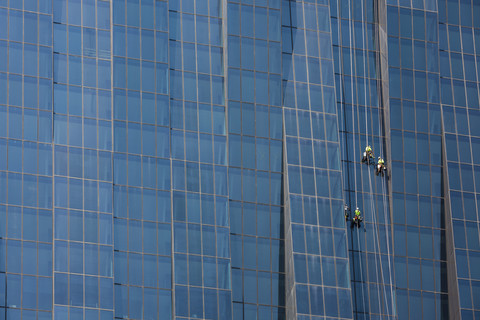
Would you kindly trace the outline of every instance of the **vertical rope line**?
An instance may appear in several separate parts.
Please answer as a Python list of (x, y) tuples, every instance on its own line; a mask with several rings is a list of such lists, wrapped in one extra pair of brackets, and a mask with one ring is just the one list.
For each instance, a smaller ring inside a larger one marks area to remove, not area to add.
[[(367, 105), (366, 66), (366, 31), (364, 13), (364, 1), (362, 0), (360, 4), (361, 6), (361, 24), (362, 40), (362, 44), (363, 72), (364, 96), (364, 109), (365, 123), (366, 143), (367, 147), (369, 145), (368, 110)], [(377, 295), (379, 311), (383, 319), (383, 315), (381, 310), (380, 285), (378, 272), (377, 255), (377, 243), (379, 245), (379, 242), (376, 243), (376, 237), (375, 237), (377, 229), (375, 219), (372, 219), (372, 225), (374, 233), (373, 235), (374, 249), (375, 264), (377, 285)], [(375, 216), (375, 207), (374, 196), (371, 177), (371, 171), (370, 164), (367, 164), (367, 169), (369, 181), (370, 201), (372, 213), (372, 218), (376, 217)], [(378, 255), (379, 259), (381, 256), (379, 247), (378, 247), (379, 254)], [(383, 282), (383, 271), (382, 274), (382, 284)], [(382, 267), (381, 262), (380, 263), (380, 267)]]
[[(377, 257), (376, 248), (378, 245), (378, 255), (380, 267), (381, 277), (382, 279), (383, 291), (386, 307), (387, 314), (389, 314), (388, 300), (386, 292), (385, 284), (385, 280), (382, 262), (381, 261), (381, 253), (379, 237), (378, 232), (379, 234), (379, 228), (377, 228), (377, 223), (376, 214), (375, 210), (372, 210), (373, 220), (374, 236), (373, 234), (374, 243), (374, 247), (375, 257)], [(377, 267), (377, 259), (375, 259), (376, 269)], [(378, 291), (379, 293), (380, 291), (380, 287)], [(378, 282), (378, 277), (377, 279), (377, 284)], [(378, 270), (377, 268), (377, 272), (378, 274)], [(373, 199), (373, 194), (372, 197)]]
[[(351, 75), (350, 73), (351, 81), (351, 88), (352, 110), (352, 131), (354, 154), (354, 159), (353, 157), (354, 165), (354, 177), (355, 203), (355, 207), (358, 206), (357, 185), (356, 156), (357, 157), (356, 151), (355, 130), (355, 119), (354, 100), (353, 71), (353, 59), (352, 48), (353, 44), (352, 31), (353, 26), (352, 22), (351, 11), (351, 0), (348, 0), (349, 33), (349, 41), (350, 61)], [(359, 230), (357, 230), (357, 245), (359, 246), (360, 268), (360, 278), (362, 289), (362, 295), (363, 311), (365, 315), (366, 313), (365, 295), (363, 275), (362, 261), (360, 247)]]
[(394, 300), (393, 289), (392, 268), (390, 254), (390, 239), (389, 235), (387, 222), (388, 220), (387, 209), (386, 188), (386, 184), (384, 180), (382, 178), (382, 189), (386, 191), (382, 194), (383, 199), (384, 207), (385, 231), (387, 244), (387, 256), (389, 268), (389, 283), (390, 287), (389, 287), (391, 298), (392, 315), (394, 316)]
[(366, 307), (365, 299), (364, 282), (363, 277), (362, 258), (362, 253), (360, 249), (360, 238), (359, 236), (360, 230), (361, 229), (357, 228), (357, 243), (359, 247), (358, 248), (360, 263), (360, 276), (362, 291), (363, 312), (364, 314), (368, 313), (366, 311), (365, 305)]
[[(378, 269), (377, 252), (377, 244), (375, 234), (376, 231), (375, 224), (372, 223), (373, 238), (374, 250), (375, 266), (376, 274), (377, 292), (377, 297), (378, 301), (379, 311), (380, 314), (382, 319), (383, 319), (383, 314), (381, 310), (381, 303), (380, 292), (381, 290), (380, 285), (380, 281), (378, 273)], [(378, 251), (380, 252), (380, 247)]]
[(361, 5), (362, 6), (361, 10), (362, 20), (361, 19), (362, 27), (362, 45), (363, 65), (363, 69), (364, 91), (364, 99), (365, 119), (367, 144), (368, 146), (368, 119), (367, 98), (367, 85), (366, 81), (367, 77), (366, 68), (366, 50), (367, 50), (365, 45), (366, 31), (364, 15), (364, 1), (362, 0)]
[[(383, 270), (383, 266), (381, 262), (381, 254), (380, 243), (378, 234), (379, 230), (377, 227), (378, 222), (376, 218), (376, 211), (374, 205), (375, 205), (372, 185), (370, 167), (368, 167), (369, 185), (370, 186), (371, 200), (370, 199), (372, 214), (372, 221), (374, 249), (375, 262), (376, 276), (377, 283), (379, 286), (377, 293), (379, 304), (381, 310), (380, 293), (380, 289), (381, 291), (380, 285), (384, 286), (383, 287), (383, 293), (386, 305), (387, 314), (389, 314), (388, 300), (387, 297), (385, 285), (385, 279)], [(377, 252), (377, 245), (378, 247), (378, 256), (379, 260), (382, 284), (380, 284), (378, 275)], [(383, 319), (383, 313), (382, 316)]]
[[(386, 180), (382, 177), (382, 196), (384, 211), (384, 215), (385, 235), (387, 243), (387, 255), (389, 270), (389, 287), (391, 299), (392, 316), (395, 316), (394, 313), (395, 306), (393, 288), (392, 265), (390, 253), (390, 238), (388, 230), (388, 213), (387, 187)], [(378, 81), (375, 72), (375, 79), (377, 91), (376, 93), (376, 97), (378, 101), (377, 105), (378, 123), (378, 127), (379, 137), (383, 136), (385, 140), (385, 137), (383, 134), (382, 117), (380, 112), (380, 108), (383, 108), (383, 100), (379, 98), (383, 97), (381, 90), (380, 82)], [(376, 57), (375, 62), (376, 62), (375, 69), (380, 68), (380, 56), (379, 52), (375, 52)], [(384, 159), (384, 153), (383, 144), (384, 143), (380, 142), (379, 149), (380, 158)]]
[[(378, 287), (377, 294), (379, 305), (379, 309), (383, 319), (383, 314), (381, 310), (380, 289), (381, 291), (378, 275), (377, 254), (376, 249), (378, 244), (378, 259), (380, 259), (380, 265), (382, 280), (382, 284), (384, 284), (383, 268), (381, 262), (381, 254), (380, 245), (378, 237), (378, 232), (375, 211), (375, 205), (373, 189), (372, 185), (371, 172), (370, 166), (368, 163), (368, 172), (369, 182), (371, 201), (372, 218), (374, 233), (373, 237), (374, 243), (374, 249), (375, 265), (377, 277), (377, 283)], [(367, 79), (366, 70), (366, 30), (364, 12), (364, 1), (362, 0), (361, 2), (362, 46), (363, 68), (364, 92), (364, 102), (365, 118), (366, 140), (366, 145), (370, 145), (368, 144), (369, 139), (368, 116), (369, 114), (367, 106), (367, 92), (366, 77)], [(386, 296), (385, 287), (384, 288), (385, 300)], [(387, 315), (388, 313), (388, 303), (387, 305)], [(377, 240), (377, 244), (375, 244), (375, 240)]]
[[(377, 272), (377, 284), (381, 285), (378, 280), (378, 274), (377, 255), (376, 248), (378, 244), (378, 252), (379, 250), (378, 256), (380, 260), (380, 269), (382, 281), (384, 298), (385, 299), (386, 307), (387, 314), (389, 314), (388, 302), (385, 285), (385, 279), (383, 270), (383, 266), (381, 262), (381, 253), (379, 237), (378, 232), (379, 234), (379, 229), (377, 228), (378, 222), (376, 216), (376, 211), (374, 206), (375, 204), (373, 198), (374, 197), (373, 192), (371, 177), (370, 167), (368, 168), (369, 182), (371, 197), (372, 220), (373, 230), (374, 251), (375, 259), (375, 265)], [(378, 298), (380, 295), (380, 287), (378, 290)], [(379, 299), (379, 307), (380, 305), (380, 297)], [(383, 319), (383, 314), (382, 317)]]
[[(382, 198), (384, 214), (384, 219), (385, 233), (387, 244), (387, 255), (389, 270), (389, 287), (391, 299), (392, 316), (395, 316), (394, 313), (395, 306), (393, 288), (392, 265), (390, 253), (390, 238), (388, 229), (388, 213), (387, 186), (386, 181), (384, 177), (382, 177)], [(378, 118), (378, 125), (379, 135), (382, 136), (383, 131), (382, 120), (381, 116), (380, 109), (383, 105), (381, 100), (379, 100), (377, 108)], [(384, 158), (383, 143), (380, 143), (380, 155), (383, 160)], [(376, 62), (378, 62), (377, 67), (380, 63), (379, 58), (376, 52), (377, 57)], [(381, 90), (377, 90), (377, 100), (379, 95), (380, 91)], [(378, 82), (376, 78), (375, 80), (377, 83), (377, 89), (378, 87)]]
[[(366, 50), (365, 46), (366, 30), (366, 24), (364, 14), (363, 0), (362, 2), (362, 34), (363, 48), (364, 70), (364, 83), (365, 97), (364, 95), (365, 103), (366, 131), (367, 137), (367, 145), (368, 143), (368, 125), (367, 118), (368, 120), (367, 107), (367, 86), (366, 61), (365, 54)], [(379, 250), (379, 260), (381, 271), (382, 276), (383, 290), (385, 298), (386, 308), (387, 314), (390, 314), (389, 310), (385, 283), (385, 279), (383, 270), (382, 257), (380, 248), (379, 235), (379, 229), (377, 224), (376, 211), (374, 207), (375, 203), (372, 193), (372, 213), (374, 220), (374, 225), (376, 238)], [(385, 222), (385, 236), (387, 239), (387, 256), (389, 263), (389, 271), (390, 285), (392, 284), (392, 281), (389, 244), (390, 246), (389, 235), (387, 226), (386, 211), (386, 188), (385, 181), (386, 180), (382, 179), (382, 193), (384, 209)], [(380, 103), (377, 107), (378, 114), (379, 134), (381, 137), (381, 121), (379, 107), (380, 109)], [(383, 145), (380, 140), (379, 150), (380, 156), (383, 160)], [(369, 169), (369, 179), (370, 187), (371, 193), (372, 191), (372, 185), (371, 181), (370, 168)], [(390, 287), (392, 302), (392, 309), (393, 307), (393, 292), (391, 286)], [(377, 98), (378, 96), (378, 89), (377, 91)]]
[[(377, 284), (380, 286), (378, 276), (377, 253), (376, 249), (378, 244), (378, 256), (380, 265), (380, 269), (382, 282), (384, 299), (385, 299), (386, 307), (387, 314), (389, 314), (388, 301), (386, 292), (383, 268), (381, 261), (381, 253), (379, 237), (378, 233), (379, 229), (377, 228), (378, 222), (376, 216), (375, 204), (372, 184), (371, 173), (371, 169), (368, 165), (368, 172), (369, 184), (371, 199), (370, 199), (372, 214), (372, 220), (374, 248), (375, 264), (376, 271), (377, 275)], [(381, 288), (379, 287), (377, 293), (378, 294), (379, 306), (381, 309), (380, 296), (380, 292)], [(383, 319), (383, 313), (382, 316)]]
[[(380, 244), (378, 235), (377, 222), (375, 210), (375, 206), (373, 190), (372, 183), (370, 166), (368, 164), (368, 173), (370, 193), (370, 202), (372, 214), (372, 225), (374, 252), (375, 262), (376, 278), (376, 282), (378, 287), (377, 290), (377, 294), (378, 304), (382, 320), (383, 318), (383, 314), (381, 310), (381, 299), (380, 297), (381, 285), (379, 280), (377, 254), (377, 244), (378, 246), (378, 257), (381, 258)], [(383, 268), (380, 259), (380, 270), (381, 274), (382, 284), (384, 284), (384, 279)], [(386, 302), (386, 293), (384, 289), (384, 296)], [(388, 314), (388, 309), (387, 312)]]
[(351, 0), (348, 0), (349, 4), (348, 8), (349, 12), (349, 37), (350, 45), (349, 49), (350, 53), (351, 82), (351, 88), (352, 110), (352, 127), (353, 125), (352, 131), (354, 154), (354, 178), (355, 186), (354, 184), (355, 196), (355, 208), (358, 204), (357, 187), (357, 180), (356, 159), (356, 155), (355, 126), (355, 114), (354, 110), (353, 91), (354, 93), (353, 84), (353, 74), (352, 41), (352, 32), (351, 9)]

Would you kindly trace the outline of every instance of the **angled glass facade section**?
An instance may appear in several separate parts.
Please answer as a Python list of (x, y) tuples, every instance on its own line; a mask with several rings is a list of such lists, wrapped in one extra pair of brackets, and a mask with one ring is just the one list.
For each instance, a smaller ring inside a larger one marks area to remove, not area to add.
[(474, 267), (479, 259), (478, 214), (476, 202), (478, 198), (476, 190), (479, 160), (477, 154), (477, 138), (479, 134), (475, 128), (478, 117), (479, 102), (478, 91), (479, 73), (475, 72), (478, 67), (479, 41), (479, 31), (480, 23), (475, 15), (480, 9), (479, 4), (468, 1), (439, 1), (438, 14), (439, 28), (441, 104), (442, 108), (445, 148), (445, 155), (448, 186), (448, 192), (445, 196), (449, 198), (449, 206), (447, 210), (449, 216), (448, 223), (452, 254), (449, 258), (453, 261), (450, 273), (452, 285), (458, 296), (458, 300), (453, 302), (456, 307), (455, 316), (464, 319), (474, 318), (480, 314), (480, 302), (478, 298), (480, 276)]
[(282, 140), (281, 77), (281, 19), (280, 2), (253, 1), (228, 1), (226, 27), (228, 55), (226, 66), (228, 89), (228, 165), (230, 234), (231, 246), (233, 319), (285, 319), (285, 281), (283, 207), (282, 189), (283, 185), (282, 164), (283, 147)]
[(447, 259), (445, 203), (444, 188), (444, 168), (440, 103), (439, 72), (439, 50), (437, 25), (439, 19), (436, 5), (426, 2), (424, 6), (413, 4), (411, 8), (393, 5), (387, 6), (390, 110), (390, 121), (392, 148), (393, 223), (397, 301), (399, 317), (413, 319), (420, 313), (432, 318), (441, 319), (448, 318), (449, 312), (448, 295), (452, 289), (447, 284), (447, 271), (449, 267)]
[(156, 319), (161, 314), (168, 318), (172, 316), (172, 230), (170, 178), (171, 164), (168, 158), (170, 153), (169, 132), (168, 67), (168, 3), (152, 1), (113, 1), (112, 39), (113, 87), (113, 201), (114, 249), (115, 271), (114, 276), (115, 318)]
[(111, 89), (110, 6), (108, 2), (78, 1), (53, 1), (53, 161), (54, 234), (54, 312), (55, 318), (91, 317), (95, 319), (113, 316), (113, 227), (112, 204), (112, 146)]
[(54, 184), (52, 151), (53, 113), (52, 97), (53, 89), (53, 39), (45, 34), (52, 33), (52, 9), (48, 2), (12, 3), (9, 7), (4, 0), (0, 5), (0, 53), (2, 57), (0, 67), (0, 206), (1, 232), (0, 253), (1, 257), (0, 270), (2, 317), (11, 319), (25, 317), (51, 320), (54, 300), (54, 271), (53, 261), (54, 249), (53, 221), (54, 209), (52, 188)]
[[(334, 51), (337, 100), (337, 112), (341, 120), (339, 121), (342, 150), (342, 165), (344, 180), (345, 204), (348, 208), (347, 226), (353, 302), (355, 319), (363, 319), (367, 317), (394, 317), (397, 313), (395, 300), (394, 282), (393, 239), (391, 226), (390, 189), (389, 183), (390, 163), (386, 139), (385, 114), (384, 84), (382, 80), (381, 59), (381, 48), (384, 41), (379, 24), (380, 4), (373, 1), (339, 2), (335, 6), (331, 6), (332, 22), (334, 29)], [(362, 155), (367, 146), (371, 146), (375, 156), (372, 164), (362, 162)], [(376, 174), (375, 161), (381, 158), (386, 161), (387, 174)], [(363, 225), (356, 227), (352, 220), (354, 212), (357, 208), (362, 212)]]
[(328, 19), (329, 9), (327, 5), (304, 2), (283, 1), (282, 10), (282, 81), (283, 97), (284, 137), (286, 184), (284, 188), (288, 206), (286, 224), (287, 265), (287, 318), (310, 319), (310, 316), (325, 316), (347, 318), (352, 318), (351, 297), (345, 225), (343, 217), (342, 185), (335, 97), (331, 37)]
[[(0, 319), (72, 320), (155, 319), (263, 320), (400, 319), (478, 319), (480, 314), (480, 242), (478, 205), (480, 161), (480, 92), (480, 2), (471, 0), (0, 0)], [(361, 158), (368, 145), (375, 156), (366, 163)], [(386, 172), (376, 172), (379, 159), (385, 160)], [(363, 220), (357, 225), (353, 219), (357, 207)]]

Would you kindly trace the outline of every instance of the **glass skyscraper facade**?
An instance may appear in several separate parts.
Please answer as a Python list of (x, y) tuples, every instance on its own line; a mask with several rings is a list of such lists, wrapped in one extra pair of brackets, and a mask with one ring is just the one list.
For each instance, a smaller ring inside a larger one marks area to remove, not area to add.
[[(480, 319), (480, 128), (480, 0), (0, 0), (0, 320), (204, 319), (219, 320), (436, 319)], [(386, 163), (386, 174), (375, 175), (376, 166), (360, 161), (367, 145)], [(351, 221), (357, 207), (363, 220), (358, 227)]]

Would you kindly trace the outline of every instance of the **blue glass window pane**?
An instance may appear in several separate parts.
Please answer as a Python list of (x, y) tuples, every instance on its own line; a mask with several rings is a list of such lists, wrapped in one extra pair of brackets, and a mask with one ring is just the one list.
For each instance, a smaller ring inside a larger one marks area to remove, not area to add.
[(55, 283), (55, 304), (60, 304), (67, 305), (68, 294), (67, 290), (68, 288), (68, 275), (66, 274), (57, 273), (56, 272), (54, 281)]

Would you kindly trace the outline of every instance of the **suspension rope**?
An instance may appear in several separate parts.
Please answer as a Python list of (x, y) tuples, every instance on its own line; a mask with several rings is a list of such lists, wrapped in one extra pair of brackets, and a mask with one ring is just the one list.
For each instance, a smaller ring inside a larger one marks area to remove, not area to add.
[[(380, 286), (380, 283), (378, 280), (377, 252), (376, 248), (378, 247), (378, 256), (380, 267), (381, 276), (383, 288), (383, 293), (387, 310), (387, 314), (389, 314), (388, 300), (387, 297), (385, 283), (385, 279), (381, 257), (381, 250), (380, 246), (378, 222), (377, 220), (375, 206), (374, 196), (372, 183), (370, 167), (368, 167), (369, 184), (370, 190), (371, 199), (370, 204), (371, 202), (372, 217), (373, 237), (374, 246), (375, 264), (377, 276), (377, 284)], [(380, 295), (380, 287), (378, 289), (378, 295)], [(388, 232), (385, 236), (388, 237)], [(379, 302), (379, 308), (381, 305)]]
[[(367, 87), (366, 82), (367, 75), (366, 74), (366, 48), (365, 43), (366, 31), (364, 17), (364, 1), (362, 0), (360, 4), (361, 6), (361, 18), (362, 44), (363, 72), (364, 94), (364, 109), (365, 123), (366, 143), (367, 147), (369, 145), (368, 114), (366, 92)], [(379, 310), (381, 309), (380, 289), (380, 285), (378, 272), (377, 257), (377, 246), (375, 242), (375, 237), (376, 225), (377, 224), (373, 223), (372, 227), (374, 228), (373, 238), (374, 244), (374, 253), (375, 261), (376, 277), (377, 287), (378, 285), (377, 295)], [(369, 182), (370, 200), (370, 208), (372, 211), (372, 222), (374, 222), (374, 207), (375, 207), (374, 196), (371, 178), (371, 170), (369, 162), (367, 164), (367, 169)], [(364, 219), (364, 227), (366, 230), (365, 223), (366, 219)], [(383, 272), (382, 274), (382, 280), (383, 278)], [(380, 314), (383, 313), (380, 310)]]
[[(385, 304), (388, 315), (389, 313), (388, 301), (387, 297), (385, 283), (385, 279), (381, 257), (381, 251), (379, 237), (379, 233), (378, 222), (376, 216), (375, 204), (372, 183), (370, 167), (368, 167), (369, 184), (370, 190), (370, 194), (371, 198), (370, 199), (372, 215), (372, 221), (373, 235), (372, 233), (374, 248), (375, 265), (376, 273), (376, 278), (378, 286), (377, 294), (379, 303), (379, 308), (381, 308), (380, 295), (381, 288), (383, 285), (383, 295), (385, 300)], [(377, 259), (377, 245), (378, 247), (378, 262), (380, 266), (381, 277), (382, 283), (379, 282), (378, 268)], [(383, 319), (383, 313), (382, 316)]]
[(360, 240), (359, 233), (360, 235), (360, 230), (361, 229), (357, 228), (357, 242), (359, 255), (360, 263), (360, 281), (362, 289), (362, 295), (363, 309), (363, 313), (365, 314), (367, 313), (366, 309), (365, 296), (364, 283), (363, 276), (362, 257), (362, 252), (360, 249)]
[[(389, 271), (389, 286), (391, 302), (392, 312), (391, 316), (395, 316), (394, 310), (395, 308), (393, 288), (392, 265), (390, 253), (390, 248), (389, 223), (388, 213), (387, 185), (385, 179), (381, 179), (382, 187), (382, 197), (384, 216), (385, 235), (386, 239), (387, 251), (387, 255)], [(380, 136), (383, 136), (382, 116), (380, 112), (380, 108), (383, 108), (383, 104), (380, 98), (382, 95), (381, 91), (379, 87), (379, 81), (375, 78), (376, 83), (377, 87), (377, 95), (378, 103), (377, 107), (378, 121), (378, 131)], [(380, 155), (383, 160), (384, 158), (383, 143), (380, 143)], [(380, 66), (380, 59), (377, 53), (376, 61), (379, 68)]]
[[(377, 277), (378, 293), (379, 308), (381, 313), (380, 292), (380, 286), (383, 286), (383, 290), (387, 314), (390, 314), (388, 304), (383, 267), (381, 257), (382, 257), (379, 239), (379, 231), (376, 216), (375, 204), (372, 183), (370, 166), (368, 166), (369, 185), (370, 189), (373, 226), (374, 230), (374, 249), (375, 265)], [(368, 128), (368, 115), (369, 115), (367, 107), (367, 81), (366, 58), (366, 45), (365, 47), (366, 30), (364, 12), (364, 0), (361, 1), (362, 37), (363, 68), (364, 84), (364, 99), (366, 134), (367, 146), (368, 144), (369, 131)], [(379, 283), (378, 276), (377, 255), (376, 250), (378, 244), (378, 258), (381, 272), (382, 284)], [(381, 158), (383, 156), (383, 147), (381, 142), (379, 148)], [(383, 183), (384, 181), (382, 178), (382, 196), (385, 191)], [(386, 237), (388, 238), (388, 233), (386, 233)], [(375, 245), (375, 237), (377, 241)], [(381, 134), (380, 130), (378, 134)], [(379, 122), (380, 124), (380, 117)], [(383, 312), (382, 317), (383, 319)]]
[[(378, 244), (379, 252), (379, 258), (380, 268), (382, 280), (384, 295), (385, 302), (386, 304), (387, 314), (389, 314), (388, 300), (386, 292), (385, 279), (382, 262), (381, 261), (381, 253), (379, 237), (379, 228), (377, 228), (378, 223), (376, 217), (375, 211), (372, 207), (373, 219), (373, 223), (374, 223), (373, 227), (375, 228), (373, 237), (374, 239), (374, 245), (375, 255), (376, 253), (376, 247)], [(386, 234), (386, 237), (388, 237), (388, 234)], [(375, 239), (376, 241), (377, 244), (375, 244)], [(372, 197), (373, 199), (373, 194)]]
[(355, 207), (359, 206), (358, 205), (357, 188), (357, 182), (356, 159), (357, 155), (356, 152), (355, 129), (355, 122), (354, 97), (353, 66), (352, 41), (353, 43), (352, 31), (353, 25), (351, 19), (351, 1), (349, 0), (349, 37), (350, 45), (349, 49), (350, 53), (350, 63), (351, 73), (350, 77), (351, 81), (351, 88), (352, 110), (352, 127), (353, 125), (352, 132), (353, 141), (354, 157), (353, 161), (354, 163), (354, 179), (355, 185), (354, 183), (355, 197)]
[[(395, 307), (394, 298), (393, 288), (392, 265), (390, 254), (390, 238), (388, 230), (389, 223), (388, 214), (387, 215), (388, 210), (387, 187), (386, 180), (382, 178), (381, 180), (382, 186), (382, 194), (384, 217), (384, 221), (385, 231), (387, 246), (387, 255), (389, 270), (389, 279), (390, 289), (389, 287), (391, 298), (392, 316), (395, 316), (394, 311)], [(380, 100), (377, 107), (378, 117), (378, 125), (379, 135), (382, 135), (383, 132), (382, 119), (380, 112), (380, 106), (383, 105)], [(380, 156), (384, 159), (383, 144), (384, 143), (380, 143), (380, 152), (381, 152)], [(377, 99), (380, 91), (381, 90), (377, 90)], [(378, 87), (378, 81), (376, 80)]]
[(381, 254), (380, 243), (378, 233), (376, 214), (374, 196), (372, 184), (371, 173), (371, 169), (369, 165), (367, 169), (368, 170), (368, 174), (370, 193), (370, 207), (372, 214), (372, 229), (373, 235), (372, 233), (374, 249), (375, 264), (376, 276), (376, 280), (378, 287), (377, 293), (378, 303), (380, 310), (381, 317), (383, 318), (383, 313), (381, 313), (381, 302), (380, 295), (381, 287), (383, 284), (383, 294), (385, 299), (387, 310), (388, 315), (388, 306), (386, 293), (384, 283), (384, 276), (383, 267), (380, 260), (380, 266), (381, 278), (382, 282), (381, 284), (379, 280), (377, 256), (377, 245), (378, 247), (378, 259), (382, 259), (381, 258)]
[[(378, 233), (379, 231), (377, 227), (378, 223), (377, 221), (376, 214), (374, 196), (371, 175), (371, 169), (368, 165), (368, 174), (370, 193), (371, 197), (370, 199), (372, 215), (373, 238), (374, 246), (375, 264), (377, 276), (377, 283), (380, 287), (380, 285), (378, 278), (377, 254), (376, 250), (377, 244), (379, 251), (378, 256), (381, 260), (381, 253), (379, 237)], [(385, 280), (382, 263), (380, 259), (380, 269), (382, 281), (384, 297), (386, 303), (387, 313), (388, 315), (389, 311), (387, 300), (385, 285), (384, 286)], [(379, 286), (378, 291), (378, 297), (380, 294), (380, 288)], [(381, 307), (380, 298), (379, 300), (379, 307)]]
[(364, 104), (365, 116), (366, 136), (366, 140), (368, 146), (368, 132), (369, 134), (368, 125), (368, 119), (367, 98), (367, 82), (366, 61), (366, 49), (367, 51), (365, 44), (366, 30), (364, 18), (364, 1), (362, 0), (361, 3), (362, 8), (361, 9), (362, 21), (361, 19), (362, 27), (362, 45), (363, 65), (363, 69), (364, 91)]
[[(354, 180), (355, 202), (355, 208), (359, 207), (358, 206), (357, 185), (357, 180), (356, 159), (357, 155), (356, 151), (355, 126), (355, 111), (354, 106), (355, 104), (354, 95), (353, 74), (354, 76), (353, 67), (353, 55), (352, 51), (353, 43), (352, 30), (353, 26), (351, 16), (351, 11), (352, 9), (351, 4), (351, 0), (348, 0), (349, 32), (349, 38), (350, 44), (349, 48), (350, 54), (350, 67), (351, 91), (352, 113), (352, 131), (353, 147), (354, 155), (353, 159), (354, 167)], [(360, 282), (362, 289), (362, 297), (363, 311), (366, 315), (366, 310), (365, 295), (363, 274), (362, 259), (362, 253), (360, 249), (360, 245), (359, 230), (357, 230), (357, 245), (359, 250), (360, 266)]]
[[(387, 251), (387, 257), (389, 270), (389, 286), (392, 312), (391, 315), (395, 317), (395, 306), (393, 288), (392, 266), (390, 250), (390, 242), (388, 216), (387, 211), (388, 213), (387, 185), (385, 179), (381, 179), (382, 189), (382, 197), (384, 216), (385, 235), (386, 239)], [(378, 123), (378, 132), (381, 137), (383, 134), (382, 118), (384, 118), (380, 112), (380, 109), (383, 108), (383, 104), (381, 88), (380, 83), (377, 78), (375, 73), (375, 79), (377, 91), (376, 93), (376, 97), (378, 101), (377, 105)], [(375, 68), (381, 68), (380, 63), (380, 57), (379, 53), (376, 53), (376, 64)], [(381, 158), (384, 159), (383, 143), (380, 143), (379, 148)]]
[[(363, 72), (364, 94), (364, 109), (365, 123), (366, 143), (367, 147), (369, 145), (368, 114), (367, 102), (366, 69), (366, 49), (365, 42), (366, 32), (364, 16), (364, 1), (362, 0), (360, 4), (361, 6), (361, 18), (362, 44)], [(369, 182), (370, 200), (370, 208), (372, 211), (372, 225), (374, 233), (373, 232), (374, 252), (375, 264), (377, 288), (377, 292), (378, 306), (383, 319), (383, 315), (381, 311), (380, 284), (378, 272), (377, 255), (377, 245), (375, 240), (376, 228), (376, 223), (374, 222), (375, 212), (374, 206), (375, 207), (373, 188), (372, 185), (370, 162), (367, 162), (367, 169)], [(365, 223), (366, 219), (364, 217), (364, 227), (366, 231)], [(383, 280), (383, 271), (382, 273), (382, 282)], [(380, 246), (378, 249), (380, 253)], [(381, 257), (379, 252), (379, 257)], [(381, 268), (381, 262), (380, 265)]]
[[(376, 233), (376, 228), (375, 223), (372, 223), (372, 227), (373, 235), (372, 233), (373, 239), (374, 251), (375, 269), (377, 288), (377, 296), (379, 309), (379, 313), (380, 313), (382, 318), (383, 318), (383, 314), (381, 311), (381, 301), (380, 296), (381, 286), (379, 278), (377, 254), (377, 244), (375, 235)], [(378, 256), (380, 256), (380, 248), (378, 248), (379, 253)], [(382, 274), (382, 279), (383, 277), (383, 272)], [(381, 268), (381, 264), (380, 262), (380, 266)]]
[[(385, 231), (387, 244), (387, 255), (389, 270), (389, 279), (391, 300), (392, 312), (393, 317), (394, 315), (394, 308), (395, 310), (394, 303), (393, 285), (392, 272), (392, 267), (390, 253), (390, 238), (388, 230), (388, 223), (387, 206), (386, 191), (385, 191), (386, 192), (382, 194), (384, 206)], [(386, 185), (385, 181), (382, 178), (382, 190), (386, 190)]]

